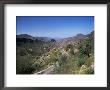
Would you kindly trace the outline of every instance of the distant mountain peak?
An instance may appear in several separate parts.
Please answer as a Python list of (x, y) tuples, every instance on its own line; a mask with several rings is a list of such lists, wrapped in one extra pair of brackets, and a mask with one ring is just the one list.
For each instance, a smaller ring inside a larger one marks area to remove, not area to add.
[(86, 36), (83, 34), (78, 34), (75, 36)]
[(20, 34), (15, 36), (18, 38), (23, 38), (32, 39), (34, 38), (30, 35), (26, 34)]
[(20, 34), (16, 36), (30, 36), (33, 37), (31, 35), (25, 34)]
[(36, 40), (37, 38), (37, 40), (46, 42), (50, 41), (52, 41), (50, 40), (54, 38), (44, 37), (36, 37), (26, 34), (20, 34), (15, 36), (17, 37), (15, 38), (23, 38), (27, 39)]

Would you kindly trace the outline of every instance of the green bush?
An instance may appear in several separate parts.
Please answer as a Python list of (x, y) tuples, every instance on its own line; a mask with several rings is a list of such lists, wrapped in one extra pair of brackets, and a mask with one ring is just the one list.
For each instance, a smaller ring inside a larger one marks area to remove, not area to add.
[(33, 72), (36, 71), (36, 72), (40, 71), (43, 67), (42, 65), (38, 63), (34, 63), (32, 66), (33, 70)]
[(67, 46), (66, 44), (65, 50), (68, 51), (69, 49), (73, 49), (73, 45), (72, 44), (68, 44)]
[(23, 56), (17, 55), (16, 66), (16, 73), (19, 74), (30, 74), (36, 69), (32, 67), (33, 61), (33, 57), (31, 55), (27, 55)]
[(84, 40), (84, 41), (79, 44), (78, 48), (80, 52), (80, 54), (85, 55), (89, 57), (90, 57), (90, 53), (92, 53), (94, 49), (94, 41), (93, 40), (89, 38), (89, 39)]
[(93, 69), (90, 67), (85, 70), (85, 74), (94, 74), (94, 69)]
[(19, 52), (20, 56), (24, 56), (28, 53), (27, 52), (25, 48), (21, 48)]
[(86, 61), (85, 58), (78, 58), (77, 63), (78, 67), (80, 67), (84, 64), (85, 64)]
[(17, 70), (16, 68), (17, 72), (15, 73), (20, 74), (30, 74), (35, 70), (34, 66), (33, 68), (31, 63), (24, 64), (26, 63), (18, 65), (17, 66)]

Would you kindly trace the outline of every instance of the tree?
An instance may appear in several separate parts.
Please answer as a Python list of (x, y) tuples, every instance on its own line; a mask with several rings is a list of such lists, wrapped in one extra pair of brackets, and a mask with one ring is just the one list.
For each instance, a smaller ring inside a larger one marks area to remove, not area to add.
[(56, 42), (56, 40), (55, 39), (51, 39), (51, 42)]
[(71, 50), (73, 50), (74, 46), (72, 44), (68, 44), (65, 48), (66, 51)]
[(38, 39), (35, 39), (36, 42), (38, 42)]
[(80, 50), (81, 54), (86, 55), (89, 57), (90, 57), (90, 54), (93, 48), (92, 42), (91, 39), (86, 39), (85, 41), (79, 44), (79, 52)]

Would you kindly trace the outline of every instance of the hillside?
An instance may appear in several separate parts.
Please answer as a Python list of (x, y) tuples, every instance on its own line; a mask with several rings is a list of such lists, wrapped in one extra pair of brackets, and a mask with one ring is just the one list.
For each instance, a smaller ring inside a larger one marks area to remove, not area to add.
[(75, 35), (77, 36), (65, 38), (64, 39), (56, 40), (52, 38), (44, 37), (35, 37), (25, 34), (19, 35), (18, 34), (16, 38), (17, 50), (17, 55), (16, 60), (17, 58), (16, 67), (16, 73), (19, 74), (94, 74), (94, 31), (87, 35), (79, 34)]

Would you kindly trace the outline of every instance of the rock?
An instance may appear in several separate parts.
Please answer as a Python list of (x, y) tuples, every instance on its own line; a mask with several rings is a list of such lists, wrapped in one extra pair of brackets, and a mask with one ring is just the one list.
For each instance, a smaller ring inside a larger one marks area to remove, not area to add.
[(80, 51), (78, 49), (74, 49), (74, 54), (78, 53)]

